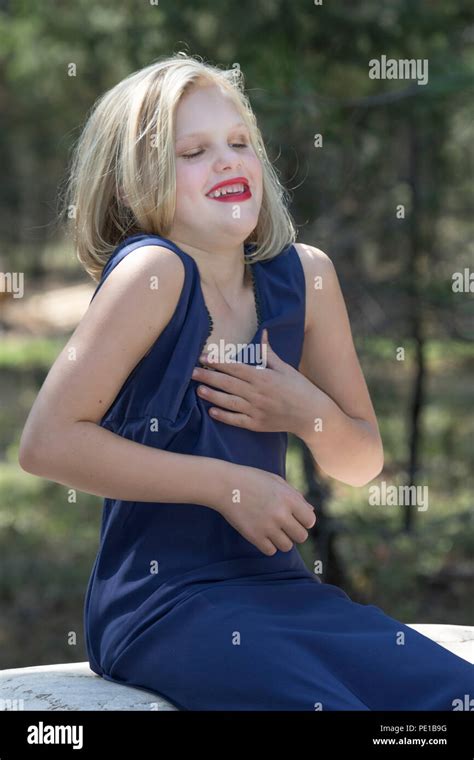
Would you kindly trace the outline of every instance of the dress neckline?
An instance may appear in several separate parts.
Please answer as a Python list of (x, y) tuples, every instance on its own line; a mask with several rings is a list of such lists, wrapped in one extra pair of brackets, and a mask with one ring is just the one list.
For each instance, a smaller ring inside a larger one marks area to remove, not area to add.
[[(235, 361), (241, 354), (241, 353), (254, 343), (264, 322), (263, 308), (261, 294), (260, 284), (258, 278), (260, 270), (257, 262), (247, 261), (244, 263), (249, 264), (253, 291), (257, 317), (257, 328), (255, 333), (252, 338), (239, 349), (232, 357)], [(204, 348), (212, 332), (214, 325), (214, 321), (211, 313), (207, 305), (202, 287), (201, 278), (198, 266), (196, 260), (173, 241), (165, 236), (156, 236), (169, 243), (186, 257), (191, 260), (195, 272), (198, 285), (198, 291), (201, 304), (207, 314), (208, 322), (208, 330), (200, 349), (199, 356), (203, 353)], [(244, 252), (245, 258), (248, 258), (248, 250), (249, 244), (244, 244)]]

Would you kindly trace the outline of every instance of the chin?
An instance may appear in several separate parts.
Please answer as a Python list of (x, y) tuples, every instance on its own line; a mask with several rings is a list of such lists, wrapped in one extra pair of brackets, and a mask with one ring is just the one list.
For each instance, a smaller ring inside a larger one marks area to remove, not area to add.
[(215, 230), (227, 235), (233, 239), (243, 242), (245, 240), (251, 235), (258, 223), (256, 222), (252, 224), (238, 225), (235, 224), (231, 225), (223, 225), (215, 226)]

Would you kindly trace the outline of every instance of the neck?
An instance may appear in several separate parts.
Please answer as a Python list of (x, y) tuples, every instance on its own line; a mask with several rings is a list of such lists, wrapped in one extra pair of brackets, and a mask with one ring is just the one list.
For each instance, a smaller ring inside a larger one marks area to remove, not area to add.
[(185, 239), (174, 237), (173, 241), (184, 251), (194, 258), (198, 266), (201, 282), (204, 286), (217, 291), (231, 299), (238, 297), (242, 287), (251, 281), (249, 266), (245, 261), (245, 256), (243, 243), (226, 249), (212, 250), (189, 244)]

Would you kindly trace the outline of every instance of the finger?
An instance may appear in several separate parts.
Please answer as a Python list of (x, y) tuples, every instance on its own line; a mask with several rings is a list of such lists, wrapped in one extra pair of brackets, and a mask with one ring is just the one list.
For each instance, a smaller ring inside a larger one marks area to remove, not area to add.
[(248, 415), (244, 414), (226, 411), (218, 407), (210, 407), (209, 412), (210, 416), (220, 422), (249, 430), (255, 430), (255, 424), (253, 418)]
[(314, 507), (304, 500), (302, 496), (302, 502), (296, 503), (292, 509), (292, 513), (298, 521), (304, 528), (308, 529), (312, 528), (315, 524), (317, 519)]
[(293, 543), (292, 541), (283, 529), (275, 529), (268, 536), (272, 543), (276, 546), (282, 551), (286, 552), (290, 551), (293, 547)]
[(250, 388), (250, 384), (249, 382), (231, 375), (225, 372), (217, 372), (211, 369), (195, 368), (192, 373), (191, 379), (199, 383), (204, 383), (218, 388), (224, 390), (238, 394), (239, 390), (243, 391)]
[(273, 555), (277, 552), (277, 548), (270, 539), (267, 538), (262, 540), (262, 541), (258, 546), (263, 553), (269, 556)]
[(298, 543), (304, 543), (307, 539), (309, 535), (308, 531), (299, 521), (294, 515), (291, 515), (286, 523), (282, 527), (285, 532), (290, 538), (292, 540)]
[(221, 408), (234, 412), (247, 413), (251, 411), (251, 405), (248, 400), (242, 397), (228, 393), (218, 391), (214, 389), (204, 386), (199, 386), (197, 389), (197, 393), (200, 397)]
[(207, 357), (200, 357), (200, 361), (204, 368), (202, 371), (210, 373), (213, 371), (217, 370), (222, 373), (250, 382), (252, 378), (252, 370), (255, 371), (255, 367), (239, 361), (233, 361), (219, 362)]
[(282, 359), (278, 356), (271, 346), (269, 339), (268, 330), (266, 327), (262, 332), (262, 339), (261, 341), (263, 357), (265, 366), (271, 369), (279, 369), (285, 364)]
[[(257, 393), (250, 384), (235, 378), (230, 377), (218, 372), (215, 373), (207, 371), (205, 379), (201, 374), (193, 379), (197, 383), (196, 390), (197, 395), (208, 400), (213, 403), (219, 404), (224, 401), (224, 397), (234, 397), (240, 399), (244, 402), (244, 406), (240, 407), (243, 411), (247, 411), (255, 402)], [(208, 382), (207, 378), (209, 375), (212, 377)]]

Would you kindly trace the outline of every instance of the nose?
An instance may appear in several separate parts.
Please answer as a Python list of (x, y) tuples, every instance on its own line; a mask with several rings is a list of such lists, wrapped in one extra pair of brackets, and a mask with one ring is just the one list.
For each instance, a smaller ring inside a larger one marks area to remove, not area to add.
[(216, 158), (215, 164), (216, 170), (221, 171), (227, 169), (231, 169), (238, 166), (242, 166), (242, 161), (240, 156), (236, 152), (232, 147), (226, 146), (226, 147), (218, 151), (218, 154)]

